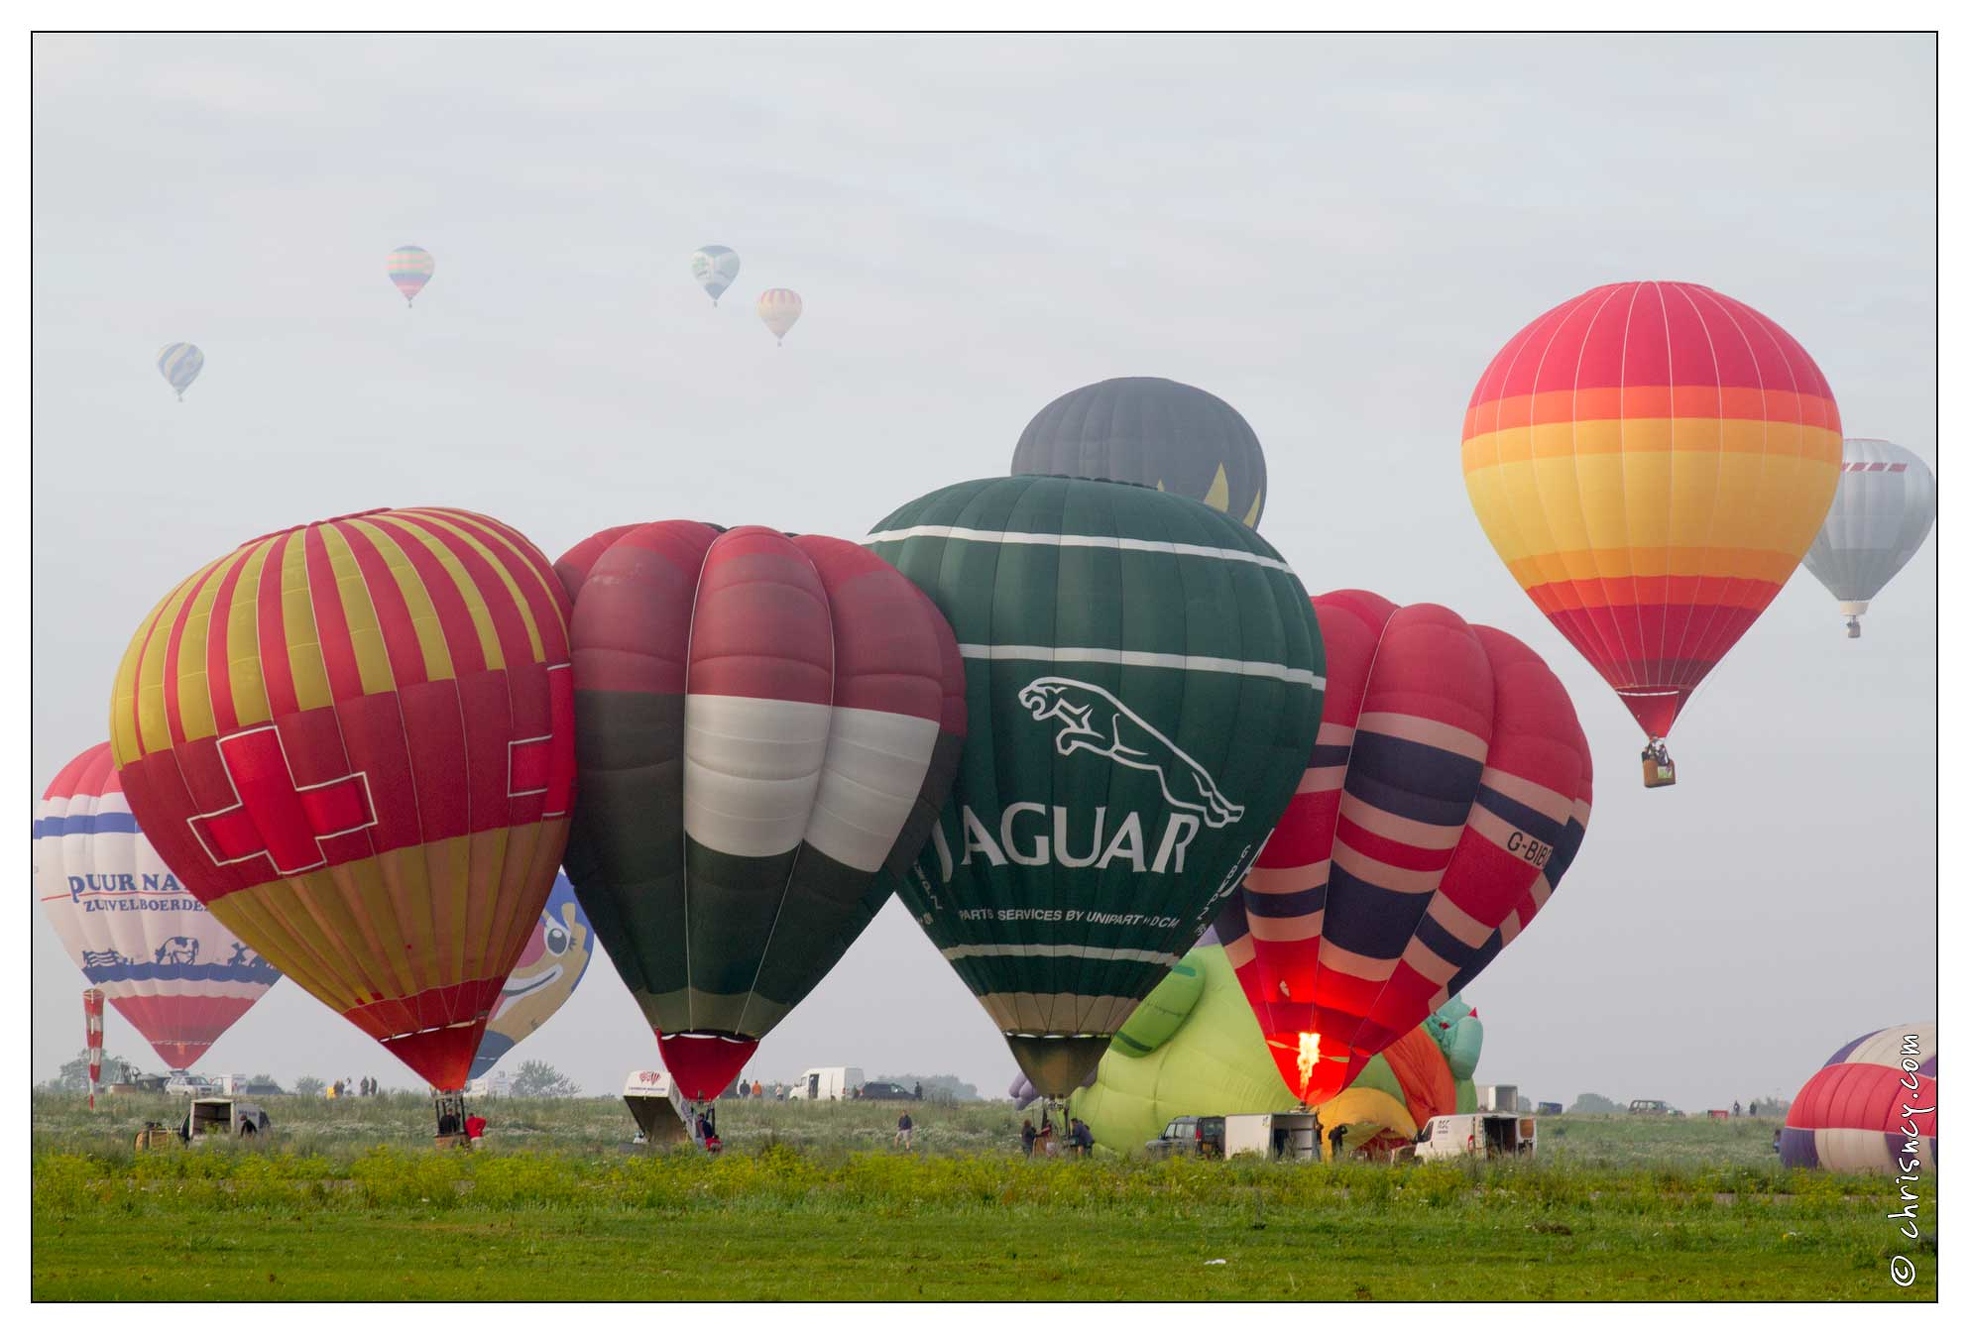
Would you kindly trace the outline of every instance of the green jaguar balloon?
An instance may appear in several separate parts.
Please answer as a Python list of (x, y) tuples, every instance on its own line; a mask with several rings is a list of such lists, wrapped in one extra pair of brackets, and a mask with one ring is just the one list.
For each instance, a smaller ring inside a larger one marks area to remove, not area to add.
[(929, 842), (897, 887), (904, 902), (994, 1019), (1036, 1089), (1056, 1099), (1075, 1089), (1140, 1002), (1199, 937), (1260, 848), (1304, 774), (1320, 718), (1325, 663), (1317, 624), (1297, 575), (1255, 531), (1197, 501), (1122, 483), (1030, 475), (958, 483), (903, 506), (864, 541), (927, 593), (952, 625), (966, 666), (969, 739)]

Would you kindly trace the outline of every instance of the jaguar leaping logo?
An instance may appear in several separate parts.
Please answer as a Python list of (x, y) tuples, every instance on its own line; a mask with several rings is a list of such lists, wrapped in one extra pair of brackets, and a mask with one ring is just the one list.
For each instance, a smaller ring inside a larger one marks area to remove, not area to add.
[(1165, 799), (1173, 807), (1198, 812), (1206, 826), (1219, 829), (1242, 819), (1244, 808), (1226, 799), (1209, 773), (1159, 731), (1100, 686), (1072, 679), (1051, 676), (1035, 679), (1019, 691), (1019, 703), (1030, 710), (1035, 721), (1055, 720), (1063, 725), (1056, 739), (1056, 750), (1064, 757), (1082, 749), (1132, 768), (1156, 773)]

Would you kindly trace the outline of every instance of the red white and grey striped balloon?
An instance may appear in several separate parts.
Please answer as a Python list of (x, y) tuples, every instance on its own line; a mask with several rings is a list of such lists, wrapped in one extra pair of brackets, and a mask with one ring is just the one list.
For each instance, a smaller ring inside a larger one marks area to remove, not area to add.
[(878, 556), (840, 539), (674, 521), (607, 530), (575, 547), (556, 566), (575, 603), (572, 633), (580, 796), (565, 866), (598, 936), (655, 1030), (668, 1067), (688, 1097), (715, 1097), (739, 1071), (759, 1041), (838, 961), (891, 891), (884, 867), (899, 875), (919, 851), (952, 780), (965, 729), (964, 674), (954, 634), (929, 598)]

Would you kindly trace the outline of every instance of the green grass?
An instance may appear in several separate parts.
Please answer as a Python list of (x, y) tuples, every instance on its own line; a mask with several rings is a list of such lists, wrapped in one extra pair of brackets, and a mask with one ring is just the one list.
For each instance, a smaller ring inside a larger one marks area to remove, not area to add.
[[(1010, 1146), (1016, 1119), (1006, 1106), (916, 1110), (926, 1153), (906, 1156), (866, 1143), (893, 1123), (893, 1107), (735, 1105), (720, 1118), (732, 1147), (722, 1158), (625, 1150), (626, 1117), (602, 1100), (497, 1107), (495, 1140), (481, 1153), (438, 1153), (417, 1143), (428, 1108), (411, 1097), (345, 1104), (267, 1103), (286, 1138), (258, 1149), (223, 1144), (134, 1157), (123, 1133), (131, 1108), (89, 1120), (59, 1099), (35, 1098), (32, 1294), (37, 1299), (578, 1299), (861, 1298), (1712, 1299), (1934, 1298), (1934, 1251), (1906, 1247), (1887, 1220), (1892, 1182), (1784, 1171), (1769, 1152), (1769, 1122), (1738, 1128), (1691, 1122), (1636, 1127), (1571, 1118), (1537, 1163), (1321, 1167), (1248, 1162), (1024, 1161)], [(1906, 1291), (1888, 1281), (1888, 1260), (1907, 1253), (1920, 1275)], [(342, 1134), (338, 1118), (357, 1114), (370, 1135)], [(1679, 1142), (1689, 1151), (1676, 1163), (1662, 1146)]]

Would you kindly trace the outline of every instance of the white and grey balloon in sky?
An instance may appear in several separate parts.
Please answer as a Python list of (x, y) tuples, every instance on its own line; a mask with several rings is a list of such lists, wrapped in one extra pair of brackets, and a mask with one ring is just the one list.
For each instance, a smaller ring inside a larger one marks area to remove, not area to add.
[(1867, 612), (1870, 602), (1921, 547), (1936, 518), (1936, 484), (1934, 474), (1920, 457), (1890, 441), (1851, 437), (1844, 442), (1842, 469), (1835, 497), (1823, 527), (1802, 562), (1839, 602), (1849, 638), (1861, 637), (1860, 616)]

